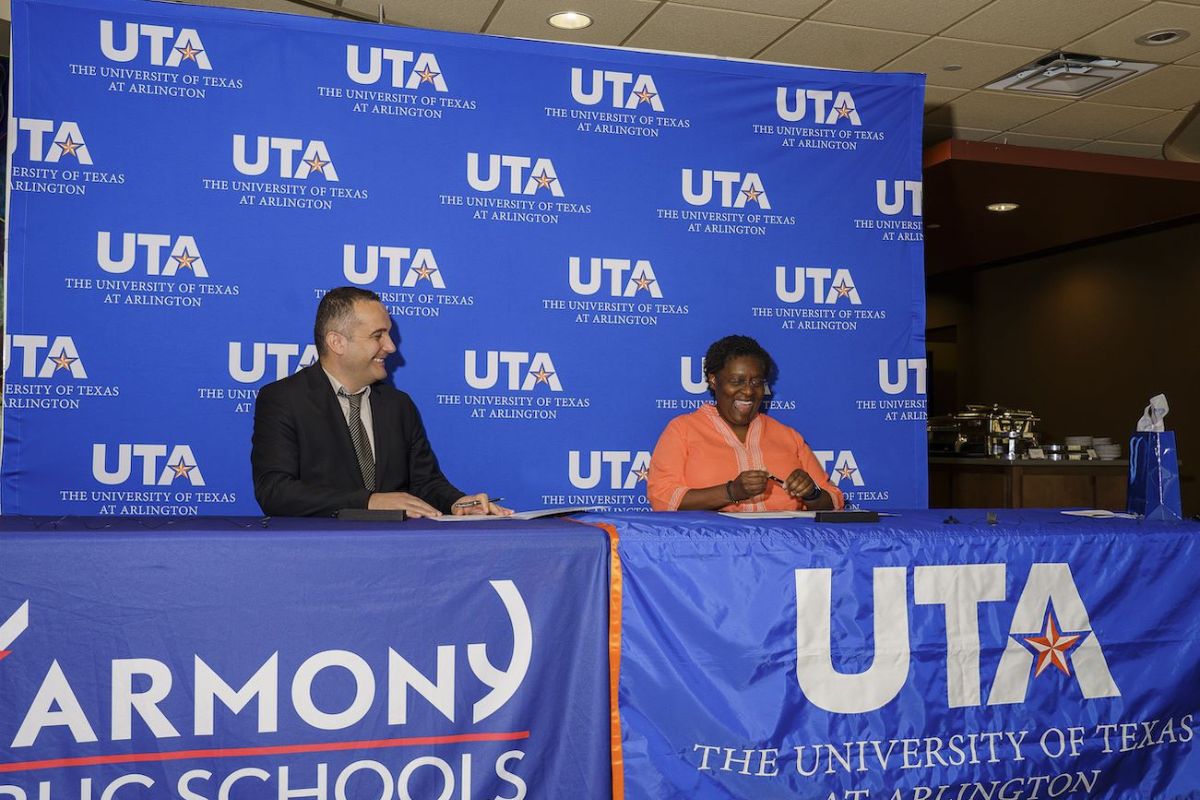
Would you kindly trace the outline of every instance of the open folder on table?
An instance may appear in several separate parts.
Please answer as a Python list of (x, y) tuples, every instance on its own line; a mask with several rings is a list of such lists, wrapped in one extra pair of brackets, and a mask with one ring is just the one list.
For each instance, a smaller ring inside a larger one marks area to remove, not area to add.
[(549, 517), (564, 516), (576, 513), (601, 510), (594, 506), (577, 506), (573, 507), (559, 507), (536, 509), (516, 512), (508, 516), (480, 515), (466, 515), (460, 516), (446, 515), (430, 518), (438, 522), (475, 522), (501, 520), (505, 519), (528, 520)]

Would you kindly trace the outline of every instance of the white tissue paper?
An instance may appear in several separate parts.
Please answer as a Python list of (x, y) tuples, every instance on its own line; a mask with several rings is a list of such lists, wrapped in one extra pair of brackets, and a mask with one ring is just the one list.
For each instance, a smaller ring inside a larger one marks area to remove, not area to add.
[(1165, 395), (1159, 394), (1150, 399), (1149, 403), (1137, 424), (1137, 431), (1164, 432), (1163, 418), (1167, 415), (1169, 408)]

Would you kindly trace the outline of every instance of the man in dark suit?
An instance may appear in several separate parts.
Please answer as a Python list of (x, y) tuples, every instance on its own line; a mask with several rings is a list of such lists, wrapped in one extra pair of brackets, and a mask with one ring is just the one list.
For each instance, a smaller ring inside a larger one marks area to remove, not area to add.
[(313, 332), (320, 360), (296, 374), (261, 388), (256, 403), (251, 458), (256, 500), (266, 514), (276, 516), (331, 515), (344, 508), (402, 510), (417, 518), (444, 514), (507, 514), (512, 512), (490, 503), (486, 494), (466, 495), (449, 482), (440, 470), (411, 397), (387, 384), (384, 360), (397, 350), (390, 335), (392, 321), (376, 293), (353, 287), (341, 287), (328, 292), (319, 304)]

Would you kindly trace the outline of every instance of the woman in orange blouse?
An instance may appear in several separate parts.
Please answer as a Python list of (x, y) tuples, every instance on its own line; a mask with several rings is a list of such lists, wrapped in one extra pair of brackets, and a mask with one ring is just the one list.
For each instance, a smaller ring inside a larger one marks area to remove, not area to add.
[(748, 511), (841, 509), (845, 504), (841, 492), (831, 484), (813, 453), (797, 431), (760, 413), (767, 381), (776, 368), (769, 354), (751, 337), (729, 335), (710, 346), (704, 360), (709, 390), (716, 402), (672, 419), (661, 436), (652, 455), (648, 480), (650, 506), (657, 511), (718, 509)]

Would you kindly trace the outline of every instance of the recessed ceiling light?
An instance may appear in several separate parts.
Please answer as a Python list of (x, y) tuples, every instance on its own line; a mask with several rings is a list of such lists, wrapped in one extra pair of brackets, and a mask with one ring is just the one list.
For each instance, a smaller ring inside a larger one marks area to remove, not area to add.
[(941, 68), (945, 71), (953, 72), (954, 71), (958, 71), (962, 69), (962, 65), (958, 64), (946, 64)]
[(998, 202), (986, 205), (987, 210), (1000, 213), (1013, 211), (1019, 208), (1019, 204), (1010, 202)]
[(559, 29), (570, 30), (576, 30), (585, 28), (591, 25), (593, 21), (591, 17), (582, 13), (571, 11), (567, 11), (554, 14), (548, 18), (548, 24)]
[(1150, 32), (1136, 38), (1135, 42), (1141, 45), (1154, 46), (1172, 44), (1181, 41), (1189, 36), (1189, 32), (1182, 29), (1164, 29)]

